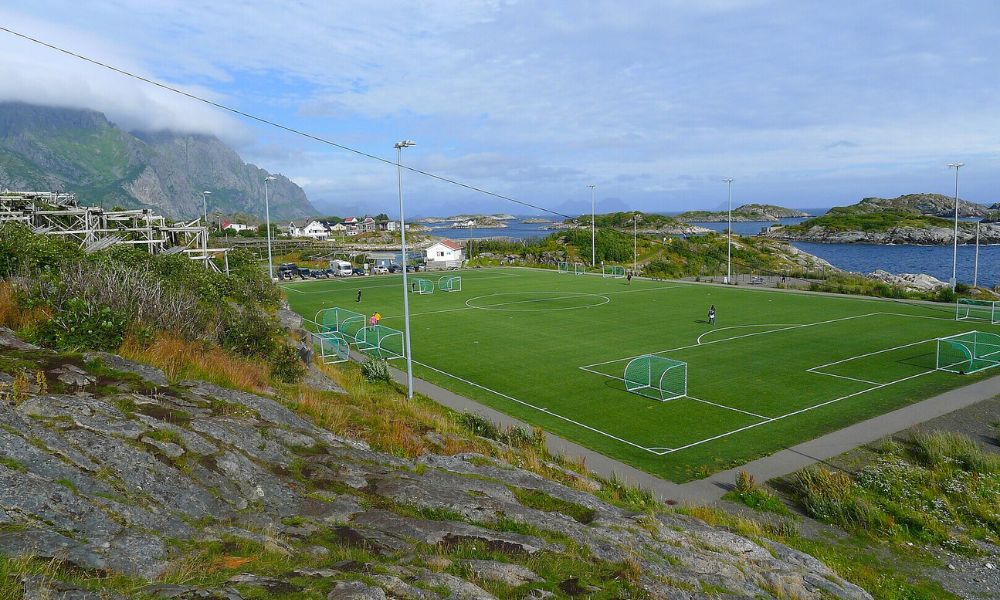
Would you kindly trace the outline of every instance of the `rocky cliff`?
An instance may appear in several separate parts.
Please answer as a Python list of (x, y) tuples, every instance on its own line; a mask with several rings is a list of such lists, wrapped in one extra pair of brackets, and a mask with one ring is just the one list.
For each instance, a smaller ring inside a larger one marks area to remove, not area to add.
[(199, 598), (285, 597), (347, 599), (420, 598), (536, 598), (577, 596), (609, 598), (689, 598), (726, 597), (869, 598), (814, 559), (770, 540), (752, 541), (676, 513), (635, 514), (511, 465), (480, 455), (425, 455), (413, 461), (377, 452), (361, 443), (319, 428), (274, 400), (193, 380), (171, 384), (161, 372), (111, 355), (63, 356), (19, 342), (8, 329), (0, 332), (0, 553), (55, 560), (44, 573), (18, 575), (0, 567), (0, 591), (23, 588), (25, 597), (90, 599), (104, 597)]
[[(787, 218), (809, 217), (809, 213), (768, 204), (746, 204), (732, 210), (732, 220), (736, 222), (772, 222)], [(727, 222), (729, 217), (728, 211), (688, 211), (677, 215), (679, 219), (686, 221), (705, 222)]]
[[(761, 235), (772, 238), (790, 241), (804, 241), (826, 243), (855, 243), (878, 244), (945, 245), (952, 244), (954, 239), (954, 227), (936, 226), (930, 225), (922, 227), (908, 226), (894, 227), (881, 231), (846, 230), (820, 225), (808, 226), (808, 221), (796, 228), (782, 227), (773, 228)], [(984, 223), (980, 227), (980, 244), (1000, 244), (1000, 223)], [(974, 244), (976, 239), (976, 224), (968, 222), (960, 222), (958, 236), (959, 244)]]
[[(253, 165), (244, 163), (235, 151), (214, 137), (190, 134), (126, 132), (107, 120), (103, 114), (94, 111), (45, 107), (8, 102), (0, 104), (0, 188), (76, 192), (84, 204), (131, 207), (151, 207), (168, 216), (178, 218), (193, 218), (202, 213), (202, 190), (211, 191), (208, 210), (226, 213), (241, 212), (263, 216), (264, 180), (270, 173)], [(271, 216), (280, 219), (306, 216), (316, 213), (302, 189), (285, 177), (279, 175), (269, 186)]]
[[(890, 199), (874, 197), (865, 198), (858, 203), (849, 207), (858, 212), (879, 212), (887, 210), (897, 210), (910, 211), (924, 215), (950, 217), (954, 216), (955, 204), (954, 197), (938, 194), (923, 194), (909, 194)], [(983, 217), (987, 215), (989, 209), (981, 204), (959, 199), (959, 217)]]

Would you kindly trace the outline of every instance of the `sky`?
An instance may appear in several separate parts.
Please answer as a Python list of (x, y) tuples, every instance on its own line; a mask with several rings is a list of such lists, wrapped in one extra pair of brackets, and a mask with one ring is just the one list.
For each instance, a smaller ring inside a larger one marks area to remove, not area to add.
[[(919, 192), (954, 194), (955, 176), (946, 164), (961, 160), (960, 196), (988, 204), (1000, 202), (1000, 9), (996, 0), (842, 2), (744, 0), (572, 1), (445, 0), (357, 2), (302, 0), (296, 2), (123, 0), (81, 1), (34, 0), (0, 7), (0, 25), (241, 110), (394, 161), (394, 143), (411, 138), (417, 146), (403, 150), (402, 163), (563, 213), (589, 213), (593, 184), (598, 211), (724, 209), (727, 203), (726, 177), (733, 177), (733, 205), (762, 201), (801, 209), (850, 204), (868, 196), (890, 197)], [(216, 135), (233, 146), (245, 160), (298, 182), (322, 214), (398, 212), (396, 168), (253, 122), (0, 32), (0, 99), (96, 109), (130, 130), (175, 130)], [(411, 173), (403, 173), (407, 215), (421, 216), (476, 212), (534, 213), (524, 207)]]

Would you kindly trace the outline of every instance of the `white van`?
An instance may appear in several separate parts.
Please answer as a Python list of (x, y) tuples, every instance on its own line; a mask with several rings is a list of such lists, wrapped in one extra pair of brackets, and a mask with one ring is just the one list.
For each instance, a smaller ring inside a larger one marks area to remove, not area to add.
[(351, 276), (353, 271), (352, 263), (341, 260), (331, 260), (329, 263), (330, 268), (334, 273), (334, 275), (340, 277)]

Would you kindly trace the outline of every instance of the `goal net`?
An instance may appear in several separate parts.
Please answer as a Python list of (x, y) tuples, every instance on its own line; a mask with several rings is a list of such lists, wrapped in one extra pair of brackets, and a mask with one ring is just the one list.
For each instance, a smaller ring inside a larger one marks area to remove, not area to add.
[(1000, 335), (992, 333), (975, 331), (965, 333), (937, 339), (936, 364), (936, 369), (959, 374), (971, 374), (993, 367), (1000, 366)]
[(571, 270), (571, 264), (568, 262), (558, 262), (558, 273), (569, 273)]
[(602, 272), (603, 277), (608, 278), (626, 278), (626, 271), (624, 267), (615, 265), (603, 267)]
[(318, 333), (322, 334), (332, 332), (340, 333), (352, 338), (356, 335), (359, 330), (365, 326), (366, 318), (363, 314), (338, 307), (333, 307), (320, 310), (316, 315), (315, 322), (319, 329)]
[(1000, 302), (996, 301), (968, 299), (963, 298), (958, 300), (956, 307), (956, 320), (980, 320), (996, 324), (1000, 323)]
[(434, 285), (433, 280), (421, 278), (414, 278), (410, 285), (413, 292), (420, 294), (431, 294), (434, 290)]
[(577, 275), (581, 275), (586, 274), (586, 264), (579, 262), (573, 263), (574, 273)]
[(685, 396), (687, 395), (687, 363), (651, 354), (638, 357), (630, 361), (625, 367), (624, 378), (627, 391), (652, 399), (664, 401)]
[(438, 284), (438, 288), (443, 292), (447, 292), (462, 291), (462, 280), (461, 276), (454, 275), (452, 276), (444, 276), (439, 279)]
[(403, 335), (401, 331), (381, 325), (363, 327), (355, 336), (355, 343), (358, 349), (369, 354), (388, 359), (402, 358), (404, 354), (403, 347)]
[(347, 337), (340, 333), (331, 331), (322, 333), (310, 333), (313, 343), (319, 347), (319, 358), (325, 364), (332, 364), (345, 362), (350, 359), (350, 344)]

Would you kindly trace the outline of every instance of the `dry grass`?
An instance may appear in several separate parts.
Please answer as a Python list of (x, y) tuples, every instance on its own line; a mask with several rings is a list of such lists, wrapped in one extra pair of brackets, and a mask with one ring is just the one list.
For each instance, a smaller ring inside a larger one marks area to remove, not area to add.
[(145, 343), (129, 334), (117, 352), (125, 358), (160, 368), (172, 382), (187, 379), (201, 379), (225, 386), (257, 393), (265, 392), (270, 389), (270, 368), (262, 361), (238, 357), (212, 344), (200, 341), (192, 341), (167, 333), (160, 332), (151, 343)]
[(0, 284), (0, 324), (16, 331), (30, 327), (49, 318), (49, 314), (41, 307), (25, 308), (20, 303), (17, 290), (11, 282), (3, 280)]

